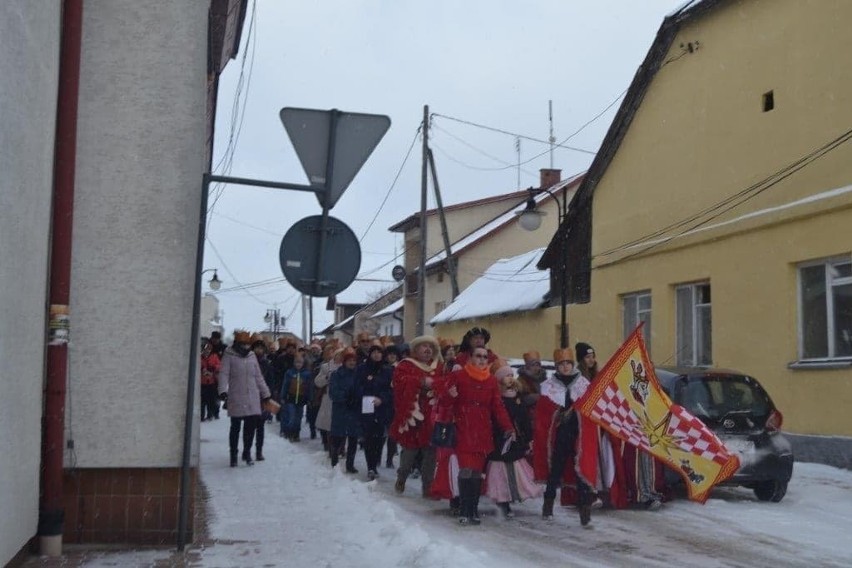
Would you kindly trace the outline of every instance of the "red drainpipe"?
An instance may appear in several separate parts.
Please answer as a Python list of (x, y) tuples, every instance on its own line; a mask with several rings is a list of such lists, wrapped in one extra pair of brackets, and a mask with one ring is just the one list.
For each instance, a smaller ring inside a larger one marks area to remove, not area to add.
[(67, 335), (70, 294), (73, 212), (75, 181), (76, 147), (82, 28), (83, 0), (63, 0), (55, 143), (49, 304), (50, 302), (49, 339), (47, 350), (47, 372), (45, 386), (42, 449), (42, 485), (38, 532), (42, 554), (60, 555), (64, 521), (63, 492), (64, 422), (68, 357)]

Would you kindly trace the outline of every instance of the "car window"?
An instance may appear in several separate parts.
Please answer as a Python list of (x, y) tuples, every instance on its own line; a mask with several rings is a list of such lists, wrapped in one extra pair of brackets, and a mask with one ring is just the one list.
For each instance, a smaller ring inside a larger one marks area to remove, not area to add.
[(765, 392), (756, 380), (746, 376), (720, 375), (694, 377), (681, 381), (675, 391), (674, 400), (695, 416), (719, 420), (732, 414), (747, 415), (756, 418), (765, 417), (771, 411), (771, 404)]

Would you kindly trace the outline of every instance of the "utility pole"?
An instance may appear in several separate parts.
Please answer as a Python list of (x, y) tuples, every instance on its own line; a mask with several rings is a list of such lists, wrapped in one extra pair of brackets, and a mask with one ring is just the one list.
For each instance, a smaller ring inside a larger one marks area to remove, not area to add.
[(434, 157), (431, 149), (428, 149), (428, 155), (436, 199), (436, 204), (440, 221), (443, 241), (446, 255), (447, 270), (450, 276), (453, 301), (459, 294), (459, 290), (455, 262), (453, 258), (449, 238), (447, 225), (438, 181)]
[(426, 272), (427, 236), (426, 219), (428, 184), (428, 142), (429, 120), (429, 106), (424, 104), (422, 131), (422, 163), (421, 186), (421, 206), (419, 219), (420, 229), (420, 255), (418, 279), (416, 335), (420, 336), (424, 334), (425, 324), (425, 298)]
[(302, 293), (301, 298), (302, 334), (303, 340), (306, 344), (310, 344), (310, 337), (308, 336), (307, 319), (307, 309), (306, 296)]

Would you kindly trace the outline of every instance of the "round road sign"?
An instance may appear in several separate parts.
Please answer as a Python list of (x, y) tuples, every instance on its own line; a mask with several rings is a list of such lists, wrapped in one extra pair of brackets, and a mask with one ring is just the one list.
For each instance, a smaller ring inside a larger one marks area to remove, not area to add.
[(341, 292), (351, 284), (360, 269), (361, 259), (361, 249), (357, 238), (352, 230), (340, 220), (327, 216), (326, 234), (321, 261), (319, 257), (322, 221), (322, 215), (315, 215), (300, 220), (289, 229), (282, 240), (279, 255), (282, 272), (289, 283), (300, 292), (313, 297), (327, 297)]

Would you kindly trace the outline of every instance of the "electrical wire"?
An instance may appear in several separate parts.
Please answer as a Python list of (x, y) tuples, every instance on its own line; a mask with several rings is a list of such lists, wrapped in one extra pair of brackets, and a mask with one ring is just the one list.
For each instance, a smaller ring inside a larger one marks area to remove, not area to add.
[[(513, 164), (490, 154), (435, 124), (433, 124), (433, 128), (442, 132), (466, 146), (483, 155), (495, 161), (505, 165), (517, 168), (517, 163)], [(481, 167), (470, 165), (455, 158), (443, 149), (432, 140), (430, 145), (440, 151), (446, 158), (467, 168), (475, 170), (484, 171), (504, 170), (506, 168), (499, 168)], [(537, 177), (537, 174), (526, 169), (520, 168), (522, 172), (533, 177)]]
[(685, 226), (705, 216), (710, 215), (722, 209), (720, 213), (714, 215), (696, 225), (689, 227), (677, 235), (693, 230), (753, 198), (809, 164), (852, 138), (852, 128), (836, 138), (757, 182), (734, 194), (685, 218), (633, 240), (597, 254), (594, 258), (599, 258), (611, 255), (636, 246), (640, 246), (648, 241), (662, 236), (666, 233)]
[(359, 243), (363, 241), (366, 236), (384, 207), (402, 172), (403, 169), (409, 158), (417, 139), (418, 135), (421, 131), (423, 126), (422, 121), (420, 125), (417, 129), (411, 143), (399, 168), (378, 209), (359, 240)]
[[(214, 243), (208, 237), (206, 241), (209, 245), (227, 273), (238, 285), (243, 286), (243, 285), (226, 264)], [(247, 290), (242, 290), (249, 296), (262, 305), (267, 306), (271, 305), (271, 304), (262, 300)]]

